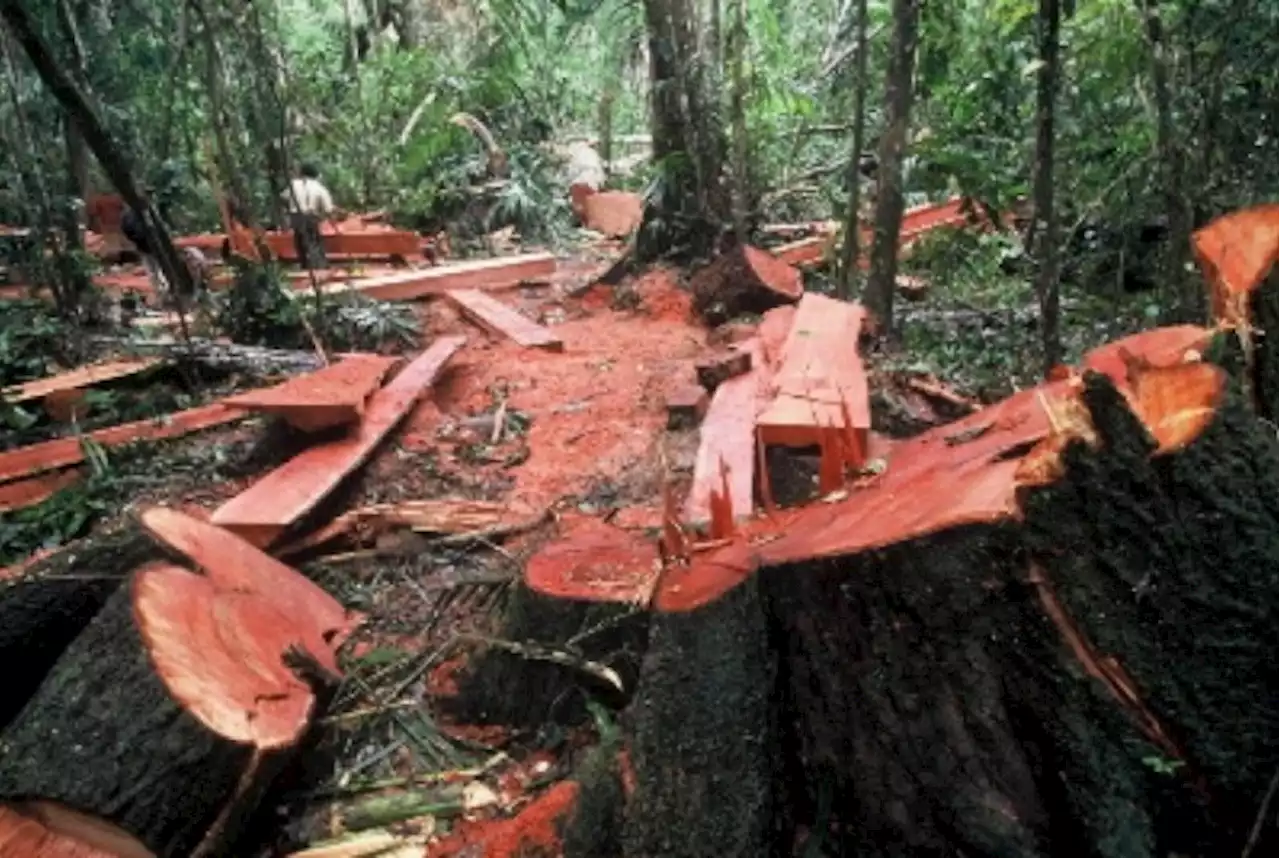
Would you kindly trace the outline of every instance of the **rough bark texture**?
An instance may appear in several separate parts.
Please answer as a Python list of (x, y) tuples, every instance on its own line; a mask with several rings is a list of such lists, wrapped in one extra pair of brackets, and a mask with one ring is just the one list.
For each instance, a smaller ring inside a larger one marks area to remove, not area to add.
[[(1184, 450), (1154, 458), (1144, 431), (1106, 380), (1089, 375), (1086, 399), (1103, 446), (1068, 448), (1066, 477), (1025, 497), (1026, 521), (956, 529), (854, 557), (763, 570), (706, 609), (656, 616), (634, 706), (633, 750), (638, 788), (628, 808), (624, 840), (627, 856), (789, 854), (803, 842), (816, 856), (1095, 856), (1105, 858), (1240, 854), (1277, 762), (1277, 552), (1277, 460), (1275, 432), (1251, 414), (1241, 394), (1232, 392), (1207, 430)], [(1097, 668), (1114, 657), (1140, 703), (1123, 705)], [(1267, 838), (1255, 854), (1269, 854), (1274, 844), (1273, 810), (1267, 810)]]
[(743, 586), (704, 609), (692, 613), (655, 615), (632, 712), (631, 749), (637, 780), (621, 837), (627, 858), (754, 858), (769, 854), (772, 820), (770, 810), (773, 748), (770, 742), (769, 709), (774, 670), (763, 607), (754, 586)]
[(114, 337), (99, 336), (92, 339), (95, 344), (110, 348), (112, 352), (143, 356), (159, 356), (177, 360), (188, 360), (219, 375), (235, 373), (251, 375), (260, 378), (309, 372), (324, 368), (316, 353), (218, 342), (193, 337), (189, 342), (126, 340)]
[[(524, 656), (498, 648), (489, 648), (476, 657), (468, 674), (462, 680), (460, 693), (452, 704), (467, 722), (484, 724), (497, 723), (533, 727), (549, 723), (578, 724), (588, 720), (587, 701), (604, 697), (613, 705), (623, 704), (585, 673), (573, 667)], [(546, 597), (521, 584), (513, 590), (498, 638), (518, 644), (531, 643), (613, 668), (622, 680), (628, 696), (634, 687), (640, 658), (645, 649), (648, 632), (646, 614), (618, 604), (568, 601)], [(568, 643), (578, 635), (579, 642)]]
[(694, 309), (711, 327), (743, 314), (759, 314), (778, 306), (799, 300), (804, 293), (800, 273), (789, 265), (754, 247), (739, 244), (696, 273), (690, 281)]
[(1060, 303), (1058, 259), (1059, 231), (1054, 195), (1054, 142), (1055, 104), (1058, 85), (1060, 8), (1058, 0), (1040, 0), (1038, 18), (1040, 67), (1037, 73), (1037, 103), (1034, 188), (1036, 251), (1036, 275), (1035, 290), (1039, 306), (1043, 369), (1046, 376), (1060, 361), (1059, 307)]
[(1251, 380), (1252, 393), (1258, 413), (1276, 425), (1278, 419), (1277, 404), (1277, 394), (1280, 389), (1280, 372), (1277, 365), (1280, 360), (1280, 346), (1277, 341), (1280, 336), (1280, 321), (1277, 317), (1278, 304), (1280, 304), (1280, 287), (1277, 267), (1273, 266), (1266, 280), (1255, 290), (1250, 300), (1250, 318), (1254, 330)]
[[(188, 858), (221, 810), (235, 794), (251, 762), (251, 749), (215, 737), (174, 702), (157, 676), (134, 625), (130, 588), (119, 588), (95, 619), (65, 652), (34, 697), (0, 736), (0, 799), (44, 798), (54, 800), (110, 821), (138, 838), (161, 858)], [(240, 796), (212, 854), (229, 855), (262, 789), (282, 760), (275, 755), (263, 761), (247, 792)]]
[(36, 691), (65, 650), (84, 629), (135, 567), (160, 555), (160, 550), (134, 526), (129, 524), (119, 530), (86, 539), (37, 562), (11, 579), (0, 581), (0, 664), (5, 665), (4, 693), (0, 695), (0, 728), (9, 723)]

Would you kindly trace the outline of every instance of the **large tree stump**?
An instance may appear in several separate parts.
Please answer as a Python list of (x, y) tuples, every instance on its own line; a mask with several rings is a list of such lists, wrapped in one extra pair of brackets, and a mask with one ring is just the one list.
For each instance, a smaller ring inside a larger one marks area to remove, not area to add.
[(66, 648), (34, 695), (0, 735), (0, 797), (21, 812), (33, 803), (71, 808), (133, 838), (160, 857), (230, 854), (268, 785), (300, 743), (318, 705), (316, 690), (324, 691), (336, 668), (333, 649), (341, 644), (356, 620), (323, 591), (294, 571), (210, 524), (162, 508), (145, 511), (141, 522), (152, 534), (202, 566), (208, 574), (198, 574), (165, 562), (152, 562), (133, 574), (129, 586), (118, 588), (80, 635)]
[(1277, 530), (1277, 440), (1214, 366), (1191, 363), (1155, 368), (1133, 364), (1114, 382), (1096, 374), (1057, 382), (903, 443), (890, 455), (887, 473), (844, 500), (786, 512), (750, 525), (737, 541), (665, 571), (656, 592), (650, 645), (632, 711), (636, 790), (626, 808), (625, 855), (754, 856), (808, 850), (811, 855), (1142, 856), (1241, 854), (1257, 816), (1269, 820), (1256, 855), (1274, 847), (1274, 808), (1263, 806), (1276, 765)]
[(694, 311), (712, 327), (742, 314), (758, 314), (778, 306), (798, 301), (804, 293), (803, 282), (799, 271), (766, 251), (747, 245), (737, 245), (696, 273), (690, 280)]

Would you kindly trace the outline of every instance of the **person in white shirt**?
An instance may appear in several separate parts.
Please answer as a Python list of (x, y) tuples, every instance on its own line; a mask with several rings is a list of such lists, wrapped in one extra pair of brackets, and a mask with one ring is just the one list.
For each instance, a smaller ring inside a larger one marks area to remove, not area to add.
[(304, 162), (299, 168), (297, 177), (292, 180), (289, 188), (282, 194), (289, 213), (296, 247), (300, 262), (310, 269), (327, 268), (327, 260), (319, 228), (321, 220), (333, 216), (336, 211), (330, 192), (319, 180), (317, 167)]

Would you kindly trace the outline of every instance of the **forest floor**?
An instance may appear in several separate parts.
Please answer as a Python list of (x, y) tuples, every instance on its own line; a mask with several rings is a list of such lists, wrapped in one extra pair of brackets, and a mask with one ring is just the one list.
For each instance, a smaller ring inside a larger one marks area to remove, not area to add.
[[(358, 832), (362, 843), (442, 856), (555, 854), (555, 819), (573, 801), (566, 776), (606, 723), (566, 731), (551, 725), (532, 733), (455, 723), (448, 714), (458, 672), (472, 652), (499, 633), (502, 610), (529, 554), (580, 519), (603, 517), (614, 526), (656, 537), (662, 524), (664, 483), (682, 497), (690, 482), (699, 443), (698, 429), (667, 430), (666, 395), (694, 381), (694, 361), (710, 352), (707, 329), (691, 317), (690, 298), (674, 271), (654, 270), (617, 288), (586, 285), (608, 264), (598, 247), (562, 262), (551, 282), (501, 293), (502, 301), (552, 329), (564, 342), (563, 352), (528, 349), (478, 331), (444, 300), (413, 304), (425, 340), (462, 332), (469, 338), (429, 393), (367, 464), (325, 504), (331, 513), (373, 504), (444, 498), (500, 502), (541, 517), (539, 526), (498, 539), (433, 539), (416, 535), (378, 540), (373, 547), (348, 544), (307, 551), (291, 561), (367, 620), (344, 653), (344, 681), (321, 723), (316, 748), (291, 779), (265, 831), (262, 855), (275, 855)], [(297, 434), (252, 420), (113, 458), (117, 517), (154, 504), (172, 505), (202, 517), (300, 448)], [(1031, 340), (1015, 313), (960, 317), (947, 307), (948, 297), (936, 295), (906, 310), (946, 349), (887, 360), (883, 368), (925, 373), (966, 357), (955, 352), (957, 340), (988, 358), (994, 371), (960, 389), (963, 394), (997, 395), (1033, 374), (1007, 339)], [(1077, 339), (1091, 345), (1102, 341), (1094, 316), (1078, 326)], [(547, 851), (517, 851), (537, 844)]]

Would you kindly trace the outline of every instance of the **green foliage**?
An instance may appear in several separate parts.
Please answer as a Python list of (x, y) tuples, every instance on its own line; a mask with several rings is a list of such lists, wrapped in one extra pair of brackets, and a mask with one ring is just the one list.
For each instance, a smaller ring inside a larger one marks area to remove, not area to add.
[(0, 315), (0, 387), (17, 384), (47, 375), (56, 361), (69, 357), (75, 343), (66, 324), (57, 318), (46, 303), (36, 300), (5, 301), (4, 310)]

